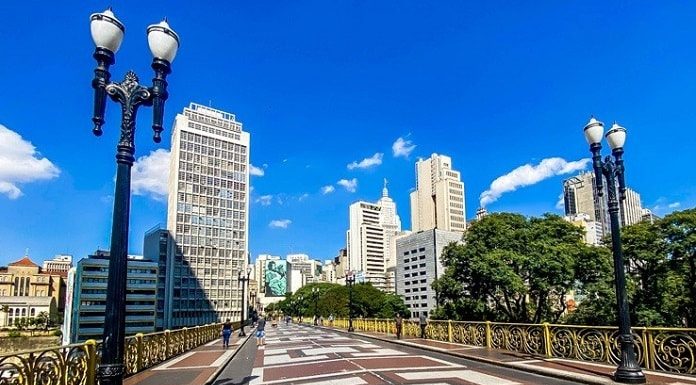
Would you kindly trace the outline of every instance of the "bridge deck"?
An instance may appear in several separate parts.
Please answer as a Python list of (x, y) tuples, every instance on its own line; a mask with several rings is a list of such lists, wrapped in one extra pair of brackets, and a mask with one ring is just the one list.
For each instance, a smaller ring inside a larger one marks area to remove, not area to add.
[[(396, 340), (393, 335), (370, 333), (349, 334), (339, 330), (291, 324), (267, 329), (266, 346), (257, 347), (254, 336), (242, 345), (237, 336), (233, 337), (234, 349), (224, 350), (219, 347), (220, 340), (201, 347), (163, 364), (127, 379), (125, 385), (216, 385), (259, 384), (348, 385), (403, 384), (458, 385), (567, 385), (580, 383), (613, 384), (609, 377), (614, 368), (610, 366), (555, 359), (549, 360), (509, 352), (429, 340), (413, 339)], [(649, 385), (696, 385), (696, 377), (662, 374), (648, 372)], [(556, 373), (554, 377), (542, 376), (535, 372)], [(557, 377), (561, 374), (565, 374), (565, 380)]]

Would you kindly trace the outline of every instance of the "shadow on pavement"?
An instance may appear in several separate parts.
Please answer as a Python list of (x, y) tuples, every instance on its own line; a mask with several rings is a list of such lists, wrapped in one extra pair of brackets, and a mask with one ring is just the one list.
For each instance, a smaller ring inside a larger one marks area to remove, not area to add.
[(249, 384), (250, 381), (255, 379), (259, 376), (246, 376), (245, 378), (241, 379), (241, 381), (240, 382), (236, 382), (235, 383), (233, 379), (223, 379), (215, 381), (212, 385), (240, 385)]

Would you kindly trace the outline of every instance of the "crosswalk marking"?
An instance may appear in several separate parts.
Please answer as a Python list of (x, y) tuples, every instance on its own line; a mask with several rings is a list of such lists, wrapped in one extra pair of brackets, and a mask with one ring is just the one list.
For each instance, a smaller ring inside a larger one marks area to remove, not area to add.
[(474, 383), (478, 385), (519, 385), (519, 383), (511, 381), (498, 377), (470, 370), (452, 370), (448, 371), (432, 371), (410, 372), (400, 372), (395, 374), (407, 380), (424, 380), (448, 378), (455, 378)]

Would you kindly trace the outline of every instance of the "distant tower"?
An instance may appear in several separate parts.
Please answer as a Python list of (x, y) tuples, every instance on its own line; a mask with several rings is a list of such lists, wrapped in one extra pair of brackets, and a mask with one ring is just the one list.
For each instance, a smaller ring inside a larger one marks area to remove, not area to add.
[(481, 207), (477, 209), (476, 214), (476, 220), (479, 221), (483, 219), (483, 217), (487, 216), (488, 215), (487, 210), (483, 207)]
[(464, 232), (466, 228), (464, 190), (464, 185), (461, 181), (460, 173), (452, 168), (452, 161), (450, 157), (433, 153), (429, 159), (417, 160), (416, 165), (416, 190), (410, 193), (412, 231), (416, 232), (435, 228), (448, 231)]

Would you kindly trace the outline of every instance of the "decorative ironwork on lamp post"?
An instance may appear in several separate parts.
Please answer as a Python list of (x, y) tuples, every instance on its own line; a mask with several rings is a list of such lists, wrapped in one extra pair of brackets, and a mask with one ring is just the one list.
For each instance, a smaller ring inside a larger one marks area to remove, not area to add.
[(246, 276), (241, 269), (238, 273), (238, 281), (242, 287), (242, 293), (240, 319), (240, 331), (238, 335), (240, 337), (247, 336), (244, 329), (245, 323), (245, 310), (246, 312), (245, 303), (246, 297), (245, 288), (246, 284), (250, 279), (251, 267), (247, 267), (246, 272)]
[(352, 272), (347, 275), (345, 279), (347, 284), (349, 288), (349, 324), (348, 331), (350, 332), (354, 332), (353, 323), (353, 286), (355, 282), (355, 277), (352, 273)]
[(109, 269), (101, 363), (97, 369), (97, 375), (100, 384), (121, 385), (125, 371), (124, 358), (128, 238), (130, 203), (131, 169), (135, 159), (135, 125), (138, 108), (142, 105), (153, 106), (153, 120), (154, 142), (159, 143), (161, 138), (164, 104), (168, 97), (166, 76), (171, 72), (171, 63), (175, 56), (179, 46), (179, 37), (169, 26), (166, 20), (148, 27), (147, 32), (148, 44), (153, 57), (152, 67), (155, 73), (151, 88), (140, 85), (137, 75), (132, 71), (128, 71), (123, 82), (111, 82), (109, 68), (115, 61), (115, 54), (120, 47), (126, 28), (115, 16), (111, 8), (101, 13), (92, 14), (90, 18), (90, 32), (96, 47), (93, 57), (98, 61), (92, 85), (95, 91), (94, 98), (93, 132), (97, 137), (102, 134), (107, 94), (114, 101), (120, 104), (122, 116), (120, 138), (118, 142), (116, 155), (117, 169), (110, 251)]
[(603, 178), (606, 179), (607, 200), (610, 219), (613, 258), (618, 311), (619, 327), (620, 359), (614, 375), (614, 380), (623, 383), (638, 384), (646, 382), (646, 378), (637, 361), (636, 357), (631, 329), (625, 281), (625, 268), (621, 244), (619, 215), (620, 209), (620, 202), (625, 199), (625, 184), (623, 155), (626, 136), (626, 129), (615, 122), (605, 136), (614, 157), (608, 156), (603, 160), (601, 154), (601, 142), (604, 129), (603, 123), (592, 117), (584, 128), (585, 137), (590, 146), (597, 190), (599, 196), (603, 196)]

